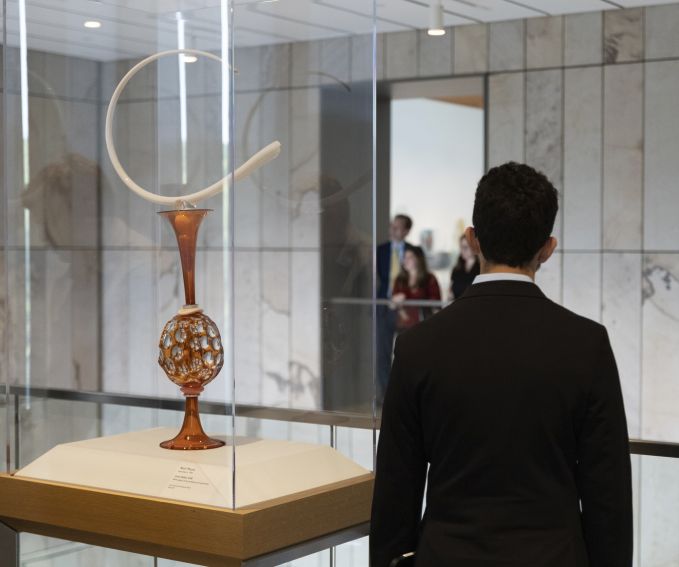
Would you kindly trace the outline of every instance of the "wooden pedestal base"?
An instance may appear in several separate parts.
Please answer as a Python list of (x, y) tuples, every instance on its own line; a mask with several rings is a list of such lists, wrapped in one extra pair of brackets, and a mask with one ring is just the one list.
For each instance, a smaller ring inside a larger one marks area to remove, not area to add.
[(368, 474), (348, 480), (235, 510), (140, 496), (0, 474), (0, 521), (16, 530), (208, 566), (234, 567), (249, 563), (252, 559), (365, 524), (369, 520), (374, 476)]

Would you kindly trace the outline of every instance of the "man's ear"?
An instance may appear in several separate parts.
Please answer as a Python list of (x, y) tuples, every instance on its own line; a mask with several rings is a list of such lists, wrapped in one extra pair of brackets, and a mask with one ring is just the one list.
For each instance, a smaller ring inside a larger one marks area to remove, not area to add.
[(476, 236), (474, 228), (470, 226), (465, 229), (464, 234), (465, 237), (470, 246), (471, 249), (476, 256), (480, 256), (481, 252), (480, 244)]
[(543, 264), (551, 257), (555, 250), (558, 244), (558, 242), (556, 238), (551, 235), (548, 239), (538, 252), (537, 259), (539, 264)]

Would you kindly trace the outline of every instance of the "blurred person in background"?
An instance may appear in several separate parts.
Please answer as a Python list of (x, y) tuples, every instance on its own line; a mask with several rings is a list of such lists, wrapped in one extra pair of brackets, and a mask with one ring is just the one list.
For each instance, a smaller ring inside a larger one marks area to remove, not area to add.
[(414, 306), (404, 305), (405, 301), (441, 300), (441, 292), (436, 278), (428, 269), (426, 259), (422, 249), (414, 248), (405, 251), (402, 269), (396, 279), (393, 287), (392, 300), (397, 311), (396, 324), (397, 331), (402, 331), (412, 327), (433, 313), (435, 309), (431, 306)]
[(473, 282), (476, 276), (480, 275), (480, 265), (477, 257), (472, 250), (467, 239), (463, 233), (459, 240), (459, 254), (457, 262), (453, 269), (451, 274), (450, 297), (453, 300), (458, 299)]
[[(401, 271), (406, 250), (420, 249), (405, 240), (412, 229), (413, 221), (408, 215), (398, 214), (392, 219), (389, 229), (389, 241), (381, 244), (377, 247), (377, 298), (383, 300), (391, 298), (395, 281)], [(377, 357), (378, 403), (382, 400), (387, 386), (392, 359), (394, 337), (396, 332), (396, 313), (386, 305), (378, 305), (376, 313), (377, 319)]]

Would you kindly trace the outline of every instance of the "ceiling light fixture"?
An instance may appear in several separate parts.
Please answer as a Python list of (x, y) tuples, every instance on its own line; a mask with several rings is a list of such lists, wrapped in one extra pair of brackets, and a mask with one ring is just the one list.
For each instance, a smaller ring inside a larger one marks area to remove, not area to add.
[(97, 29), (102, 27), (102, 23), (100, 21), (94, 20), (89, 20), (84, 22), (84, 27), (92, 29)]
[(440, 0), (431, 0), (430, 9), (430, 14), (429, 27), (427, 33), (431, 36), (441, 36), (445, 35), (443, 8)]
[(185, 64), (186, 63), (194, 63), (198, 60), (196, 56), (192, 55), (185, 55), (183, 56)]

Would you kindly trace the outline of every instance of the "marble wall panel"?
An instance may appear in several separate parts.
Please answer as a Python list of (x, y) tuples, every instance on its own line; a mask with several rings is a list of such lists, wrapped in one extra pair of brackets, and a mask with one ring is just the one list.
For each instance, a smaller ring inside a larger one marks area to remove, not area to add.
[[(351, 46), (351, 79), (353, 82), (364, 81), (370, 81), (372, 77), (373, 63), (372, 59), (373, 45), (373, 39), (371, 34), (363, 34), (361, 35), (355, 35), (350, 38)], [(382, 49), (384, 42), (384, 36), (380, 33), (378, 45), (380, 46), (379, 53), (379, 57), (382, 58), (384, 54)], [(378, 76), (378, 80), (383, 77)]]
[[(373, 59), (373, 53), (372, 36), (368, 34), (356, 35), (351, 37), (351, 75), (352, 81), (368, 81), (372, 79)], [(385, 52), (386, 36), (382, 33), (378, 33), (375, 40), (376, 54), (376, 79), (381, 80), (385, 78)]]
[(679, 413), (676, 402), (679, 396), (679, 358), (677, 346), (679, 342), (679, 254), (657, 254), (645, 255), (643, 263), (643, 388), (641, 396), (642, 404), (642, 437), (647, 438), (679, 442)]
[[(3, 94), (6, 109), (5, 113), (6, 121), (3, 125), (5, 140), (4, 144), (3, 169), (7, 199), (6, 204), (7, 208), (5, 219), (7, 223), (7, 244), (11, 246), (22, 246), (24, 241), (24, 203), (26, 195), (22, 194), (24, 187), (23, 162), (23, 150), (21, 118), (21, 101), (19, 95), (9, 94)], [(33, 233), (32, 238), (35, 245), (44, 244), (45, 238), (43, 226), (39, 224), (31, 228)], [(43, 206), (41, 194), (36, 195), (38, 205)], [(5, 240), (4, 233), (1, 240)]]
[[(101, 235), (101, 246), (106, 247), (125, 247), (130, 244), (128, 219), (130, 199), (130, 191), (122, 182), (113, 168), (109, 159), (104, 159), (101, 164), (100, 197), (101, 206), (100, 213)], [(117, 115), (113, 128), (113, 134), (119, 157), (124, 164), (127, 157), (125, 138), (127, 134), (128, 113), (120, 111)], [(106, 109), (102, 107), (100, 119), (104, 120)]]
[[(10, 354), (7, 350), (8, 329), (12, 328), (12, 323), (10, 316), (8, 288), (9, 276), (7, 272), (8, 267), (4, 248), (0, 247), (0, 319), (3, 323), (0, 327), (0, 343), (2, 356), (0, 356), (0, 383), (9, 383), (9, 368), (8, 361)], [(0, 417), (5, 417), (3, 410), (0, 410)]]
[(346, 37), (339, 37), (320, 41), (320, 84), (343, 86), (350, 82), (350, 72), (351, 50), (350, 38)]
[(386, 54), (387, 50), (386, 43), (386, 34), (382, 33), (376, 33), (376, 51), (375, 55), (376, 75), (376, 80), (381, 80), (386, 78)]
[(259, 182), (261, 205), (261, 246), (266, 247), (288, 247), (290, 240), (290, 146), (289, 142), (290, 122), (290, 91), (270, 91), (261, 100), (261, 134), (262, 144), (267, 144), (271, 141), (278, 140), (282, 143), (281, 152), (277, 159), (269, 163), (252, 177)]
[[(196, 62), (184, 65), (185, 69), (186, 89), (188, 97), (220, 96), (222, 92), (222, 63), (200, 56)], [(224, 64), (224, 71), (228, 73), (228, 66)], [(228, 91), (229, 86), (225, 87)]]
[(417, 36), (417, 31), (412, 31), (394, 32), (386, 34), (385, 39), (385, 79), (411, 78), (417, 76), (418, 55)]
[(603, 55), (603, 12), (598, 12), (579, 14), (571, 14), (564, 16), (564, 65), (569, 66), (595, 64), (601, 64)]
[(83, 101), (98, 102), (98, 63), (94, 60), (73, 57), (29, 49), (27, 55), (29, 93), (40, 96), (64, 98)]
[(100, 386), (99, 366), (100, 360), (100, 344), (99, 340), (101, 331), (100, 310), (100, 251), (90, 250), (73, 250), (71, 254), (71, 265), (69, 269), (69, 276), (71, 280), (71, 325), (72, 347), (71, 354), (73, 369), (73, 378), (72, 387), (79, 390), (98, 390)]
[[(261, 208), (260, 172), (254, 175), (235, 183), (235, 216), (235, 243), (237, 247), (257, 247), (260, 243)], [(261, 93), (236, 94), (235, 105), (235, 147), (236, 163), (241, 164), (258, 150), (262, 146), (261, 129), (261, 118), (262, 114), (261, 103), (265, 94)]]
[[(27, 189), (15, 200), (10, 200), (10, 207), (27, 207), (31, 214), (31, 244), (38, 246), (76, 246), (93, 248), (97, 246), (97, 223), (99, 169), (96, 162), (97, 130), (97, 105), (87, 102), (76, 102), (45, 98), (31, 97), (29, 101), (30, 135), (28, 140), (30, 167), (30, 178)], [(14, 222), (11, 243), (23, 243), (23, 223)], [(14, 163), (10, 176), (14, 179), (21, 181), (22, 163)], [(8, 143), (21, 145), (20, 138)]]
[[(192, 118), (189, 122), (189, 174), (194, 167), (201, 175), (196, 178), (189, 178), (192, 189), (198, 190), (211, 184), (231, 173), (230, 165), (233, 148), (228, 144), (222, 144), (222, 127), (229, 128), (229, 121), (222, 125), (222, 96), (207, 96), (189, 101), (189, 108), (195, 108), (196, 126), (192, 126)], [(199, 244), (210, 247), (221, 246), (224, 240), (228, 241), (226, 234), (228, 227), (223, 211), (228, 210), (230, 195), (228, 190), (202, 203), (213, 210), (206, 222), (199, 237)], [(247, 158), (234, 160), (233, 168), (240, 166)]]
[[(47, 386), (51, 377), (49, 365), (50, 356), (54, 358), (55, 350), (62, 346), (66, 340), (59, 340), (51, 349), (47, 342), (50, 317), (56, 323), (58, 312), (55, 308), (50, 315), (47, 286), (48, 279), (53, 283), (59, 280), (59, 266), (57, 262), (52, 262), (52, 275), (48, 277), (47, 251), (36, 249), (29, 252), (11, 252), (9, 258), (11, 269), (19, 271), (11, 288), (17, 296), (11, 298), (10, 306), (14, 314), (13, 320), (18, 337), (11, 337), (10, 349), (17, 349), (15, 375), (18, 384)], [(65, 363), (55, 367), (55, 382), (62, 384), (67, 383), (70, 373), (64, 376)], [(69, 281), (61, 281), (63, 285)]]
[(155, 251), (106, 250), (102, 253), (102, 293), (103, 297), (102, 354), (102, 373), (103, 387), (106, 391), (123, 392), (147, 395), (154, 395), (157, 391), (159, 379), (167, 380), (157, 364), (157, 342), (160, 330), (157, 326), (156, 313), (158, 302), (156, 281), (155, 276), (157, 272)]
[[(9, 94), (6, 98), (8, 120), (5, 129), (6, 167), (4, 172), (8, 198), (7, 223), (8, 243), (13, 246), (24, 246), (24, 207), (28, 208), (31, 213), (30, 225), (32, 246), (47, 246), (51, 229), (60, 241), (52, 244), (68, 245), (73, 244), (74, 232), (79, 233), (81, 229), (75, 229), (69, 225), (74, 196), (68, 178), (69, 139), (75, 139), (76, 133), (82, 133), (83, 121), (97, 114), (90, 111), (97, 107), (90, 103), (76, 103), (41, 97), (29, 97), (29, 134), (26, 144), (28, 151), (28, 187), (25, 188), (24, 157), (21, 121), (21, 103), (19, 95)], [(45, 218), (47, 209), (59, 205), (60, 217)], [(88, 207), (93, 200), (79, 192), (78, 198), (83, 200), (77, 204)], [(91, 141), (94, 136), (85, 134), (84, 139)], [(76, 118), (73, 124), (68, 119), (72, 115)], [(90, 125), (93, 129), (96, 125), (95, 119)], [(78, 111), (84, 116), (78, 120)], [(78, 244), (86, 245), (81, 238)]]
[[(236, 332), (233, 337), (234, 343), (234, 356), (237, 403), (262, 403), (262, 360), (264, 352), (262, 348), (262, 311), (264, 307), (262, 303), (262, 269), (269, 269), (260, 265), (260, 253), (255, 251), (235, 251), (234, 291), (235, 297), (234, 312)], [(276, 276), (268, 271), (270, 278)]]
[[(98, 289), (97, 252), (89, 250), (45, 250), (35, 249), (26, 254), (23, 250), (8, 252), (9, 303), (5, 323), (11, 331), (9, 335), (8, 370), (11, 383), (89, 390), (95, 390), (98, 385), (99, 335), (98, 307), (99, 293)], [(30, 279), (30, 301), (28, 297), (27, 275)], [(30, 321), (30, 329), (25, 323)]]
[[(180, 195), (183, 182), (182, 144), (181, 133), (181, 109), (179, 97), (167, 97), (154, 102), (148, 101), (127, 104), (125, 109), (129, 114), (130, 126), (129, 143), (134, 143), (143, 154), (142, 159), (136, 160), (133, 153), (130, 157), (131, 166), (136, 167), (148, 183), (156, 183), (160, 194), (171, 196)], [(189, 105), (187, 99), (187, 136), (189, 128)], [(142, 121), (141, 124), (133, 121), (137, 114)], [(147, 138), (142, 142), (137, 140), (138, 135)], [(126, 151), (131, 152), (132, 148), (127, 146)], [(144, 132), (150, 132), (150, 135), (144, 136)], [(187, 144), (187, 160), (189, 149)], [(186, 174), (188, 182), (188, 168)]]
[(545, 295), (554, 302), (561, 304), (563, 300), (563, 263), (562, 252), (556, 251), (553, 255), (547, 262), (541, 265), (536, 275), (535, 281)]
[(533, 18), (526, 20), (526, 65), (527, 69), (537, 68), (558, 67), (563, 65), (563, 39), (564, 21), (562, 16), (554, 17)]
[(640, 373), (641, 365), (641, 255), (634, 253), (603, 253), (602, 289), (602, 323), (606, 326), (616, 359), (624, 398), (630, 436), (637, 437), (641, 432), (641, 414), (640, 399), (641, 377)]
[(564, 148), (563, 163), (564, 175), (563, 208), (563, 245), (566, 249), (597, 250), (601, 248), (602, 180), (602, 69), (598, 67), (566, 69), (564, 76)]
[(639, 249), (641, 245), (641, 230), (643, 151), (643, 67), (639, 64), (607, 66), (604, 71), (604, 145), (603, 158), (604, 162), (603, 209), (604, 237), (603, 248), (608, 249)]
[(679, 473), (679, 462), (675, 459), (643, 456), (640, 463), (639, 488), (640, 504), (638, 511), (640, 528), (639, 539), (635, 544), (640, 559), (639, 566), (654, 566), (673, 565), (679, 556), (679, 542), (674, 535), (679, 529), (679, 523), (676, 512), (679, 507), (679, 487), (675, 481)]
[(543, 71), (531, 71), (526, 73), (525, 162), (543, 172), (552, 182), (560, 193), (560, 211), (557, 217), (553, 233), (561, 242), (561, 231), (563, 216), (563, 195), (562, 191), (563, 165), (562, 157), (563, 141), (563, 78), (561, 70), (547, 70)]
[(68, 388), (75, 387), (75, 361), (73, 355), (72, 314), (74, 281), (70, 272), (72, 252), (67, 250), (53, 251), (35, 249), (28, 252), (12, 250), (8, 254), (8, 265), (10, 281), (9, 313), (12, 331), (9, 336), (9, 369), (11, 383)]
[(253, 47), (236, 47), (234, 54), (234, 65), (237, 72), (234, 79), (234, 88), (237, 93), (247, 91), (261, 89), (262, 80), (261, 73), (262, 73), (260, 52), (261, 48), (257, 46)]
[(489, 67), (490, 71), (495, 71), (516, 70), (525, 68), (525, 20), (515, 20), (506, 22), (494, 23), (490, 24), (489, 59)]
[[(197, 191), (209, 186), (228, 174), (231, 163), (231, 147), (222, 145), (222, 126), (229, 128), (229, 121), (222, 125), (222, 97), (214, 93), (201, 96), (189, 96), (187, 100), (187, 135), (186, 152), (187, 156), (186, 185), (182, 190), (182, 194)], [(202, 206), (208, 207), (213, 210), (200, 228), (198, 246), (221, 246), (223, 238), (222, 232), (223, 224), (223, 200), (228, 198), (228, 191), (203, 202)], [(181, 176), (175, 180), (175, 184), (181, 182)], [(243, 161), (236, 161), (236, 167)]]
[(293, 251), (291, 257), (290, 347), (290, 363), (291, 405), (296, 408), (320, 409), (321, 399), (321, 363), (320, 359), (321, 341), (320, 254), (315, 251)]
[(322, 69), (321, 60), (321, 43), (317, 41), (311, 41), (307, 42), (296, 42), (291, 45), (291, 86), (295, 87), (308, 86), (315, 86), (319, 84), (321, 78), (318, 73)]
[[(148, 100), (156, 97), (158, 88), (158, 68), (150, 65), (137, 73), (125, 88), (120, 100), (121, 106), (126, 101), (143, 99)], [(140, 60), (134, 59), (100, 62), (99, 75), (101, 94), (101, 103), (106, 107), (113, 93), (121, 78)]]
[(260, 255), (261, 269), (261, 327), (262, 379), (261, 404), (277, 406), (290, 407), (293, 395), (299, 392), (299, 387), (293, 388), (291, 377), (290, 350), (290, 284), (291, 280), (290, 267), (290, 252), (285, 251), (265, 252)]
[(637, 61), (641, 60), (644, 54), (643, 37), (643, 8), (635, 8), (623, 10), (612, 10), (604, 12), (604, 63), (615, 63)]
[(6, 337), (7, 352), (2, 365), (6, 364), (7, 380), (9, 384), (25, 384), (25, 348), (26, 344), (25, 325), (25, 300), (23, 251), (8, 250), (4, 256), (7, 281), (7, 286), (9, 290), (5, 307), (3, 320), (5, 323), (3, 331), (12, 330)]
[[(157, 104), (150, 100), (126, 104), (124, 111), (128, 113), (128, 121), (127, 138), (125, 142), (125, 157), (123, 163), (129, 175), (141, 186), (150, 190), (154, 189), (162, 194), (174, 194), (165, 188), (181, 182), (180, 168), (181, 160), (174, 151), (175, 145), (179, 140), (179, 129), (173, 127), (178, 121), (178, 104), (174, 104), (170, 101), (164, 101)], [(157, 226), (156, 206), (142, 199), (125, 187), (123, 188), (129, 201), (127, 218), (129, 245), (135, 247), (149, 247), (155, 242)]]
[(676, 215), (679, 210), (679, 132), (679, 99), (667, 94), (679, 92), (679, 61), (647, 62), (645, 71), (644, 154), (644, 201), (643, 212), (644, 248), (650, 250), (679, 250), (679, 223)]
[(259, 84), (261, 88), (285, 88), (290, 86), (291, 74), (291, 51), (290, 44), (274, 44), (260, 47), (260, 64), (261, 72)]
[(156, 395), (159, 383), (166, 383), (167, 379), (157, 363), (158, 343), (161, 330), (156, 322), (156, 313), (158, 301), (158, 288), (155, 278), (157, 270), (157, 257), (155, 251), (130, 251), (127, 278), (127, 298), (122, 310), (127, 310), (127, 351), (113, 346), (113, 356), (126, 356), (128, 365), (127, 376), (129, 393)]
[(677, 31), (679, 28), (679, 5), (673, 4), (663, 6), (652, 6), (645, 9), (645, 34), (646, 48), (645, 55), (647, 59), (666, 58), (674, 58), (679, 57), (679, 35)]
[(128, 334), (127, 329), (129, 329), (127, 308), (129, 304), (128, 285), (128, 274), (129, 254), (123, 251), (102, 251), (102, 316), (104, 324), (102, 328), (102, 386), (105, 391), (114, 392), (127, 392), (129, 387), (128, 372), (128, 359), (125, 353), (127, 349)]
[(450, 76), (453, 71), (453, 44), (454, 28), (447, 28), (445, 36), (429, 36), (426, 30), (418, 30), (418, 37), (419, 47), (418, 52), (418, 76), (422, 77), (441, 76)]
[(525, 77), (523, 73), (492, 74), (488, 80), (488, 126), (489, 136), (487, 141), (488, 147), (488, 166), (492, 167), (510, 161), (524, 162), (524, 142)]
[(641, 533), (641, 524), (639, 514), (641, 499), (641, 462), (645, 457), (638, 455), (631, 455), (632, 488), (633, 522), (634, 553), (632, 567), (639, 567), (639, 545)]
[(290, 174), (291, 190), (290, 195), (291, 233), (291, 246), (296, 247), (309, 247), (318, 248), (320, 244), (320, 213), (319, 190), (320, 168), (320, 92), (316, 89), (297, 90), (291, 93), (290, 154)]
[(453, 51), (454, 59), (454, 71), (455, 75), (464, 74), (482, 73), (487, 71), (488, 67), (488, 26), (484, 24), (473, 24), (475, 25), (460, 26), (455, 28), (453, 33), (454, 41)]
[[(234, 258), (238, 263), (233, 266), (234, 272), (230, 274), (231, 264), (231, 252), (227, 250), (203, 250), (198, 253), (196, 282), (197, 300), (206, 313), (215, 323), (220, 332), (224, 353), (224, 364), (222, 370), (215, 380), (205, 389), (205, 398), (222, 403), (230, 403), (233, 397), (233, 381), (232, 362), (234, 358), (234, 339), (241, 332), (240, 327), (236, 327), (235, 335), (232, 326), (231, 312), (233, 308), (231, 294), (233, 283), (233, 278), (241, 278), (239, 271), (241, 267), (240, 256)], [(239, 390), (236, 395), (239, 401)]]
[(578, 314), (598, 322), (601, 317), (601, 277), (602, 259), (599, 253), (577, 253), (563, 252), (563, 305)]

